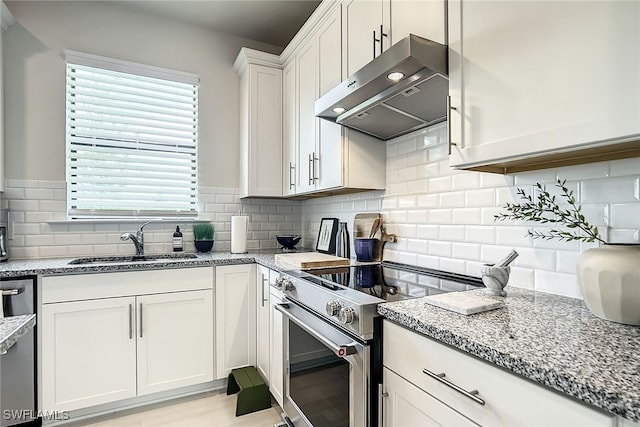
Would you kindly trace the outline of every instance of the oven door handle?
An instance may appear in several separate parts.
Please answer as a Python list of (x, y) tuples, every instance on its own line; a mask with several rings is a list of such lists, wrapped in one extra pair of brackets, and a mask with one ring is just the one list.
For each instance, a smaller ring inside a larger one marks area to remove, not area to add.
[(339, 345), (331, 341), (299, 319), (290, 314), (287, 310), (290, 304), (284, 303), (274, 305), (277, 310), (282, 313), (287, 318), (295, 323), (304, 330), (333, 351), (338, 357), (343, 357), (357, 353), (356, 343), (354, 343)]

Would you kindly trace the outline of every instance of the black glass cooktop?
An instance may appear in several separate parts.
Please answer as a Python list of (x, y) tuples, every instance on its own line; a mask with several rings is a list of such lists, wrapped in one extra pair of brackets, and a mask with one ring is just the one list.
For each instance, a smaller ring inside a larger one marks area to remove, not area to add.
[[(338, 267), (309, 270), (305, 272), (312, 275), (303, 278), (313, 281), (313, 275), (322, 278), (323, 282), (317, 281), (317, 284), (327, 287), (332, 287), (325, 281), (358, 290), (387, 301), (396, 301), (450, 292), (470, 290), (484, 287), (481, 278), (391, 262), (383, 262), (382, 264), (362, 265), (347, 267)], [(341, 289), (336, 285), (334, 289)]]

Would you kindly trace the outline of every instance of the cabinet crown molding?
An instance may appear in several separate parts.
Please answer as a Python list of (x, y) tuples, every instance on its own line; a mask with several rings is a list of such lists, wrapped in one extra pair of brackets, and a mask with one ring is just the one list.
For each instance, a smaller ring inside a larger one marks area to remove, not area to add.
[(249, 64), (262, 65), (280, 69), (282, 68), (279, 56), (253, 49), (243, 47), (240, 51), (233, 65), (234, 69), (241, 79), (246, 71)]

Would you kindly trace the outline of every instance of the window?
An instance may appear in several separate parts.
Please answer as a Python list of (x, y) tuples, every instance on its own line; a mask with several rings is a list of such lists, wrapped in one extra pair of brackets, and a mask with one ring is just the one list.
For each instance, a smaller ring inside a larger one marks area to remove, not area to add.
[(69, 218), (98, 217), (171, 217), (197, 215), (197, 190), (198, 94), (198, 76), (73, 52), (66, 51), (66, 140), (67, 162), (67, 205)]

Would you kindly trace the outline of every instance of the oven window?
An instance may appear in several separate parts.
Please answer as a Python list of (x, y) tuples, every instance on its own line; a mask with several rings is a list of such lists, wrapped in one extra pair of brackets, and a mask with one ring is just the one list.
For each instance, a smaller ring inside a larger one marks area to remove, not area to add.
[(293, 322), (289, 322), (289, 348), (290, 370), (289, 391), (291, 399), (306, 417), (313, 426), (349, 427), (350, 366), (348, 362), (337, 356), (320, 342), (302, 329)]

